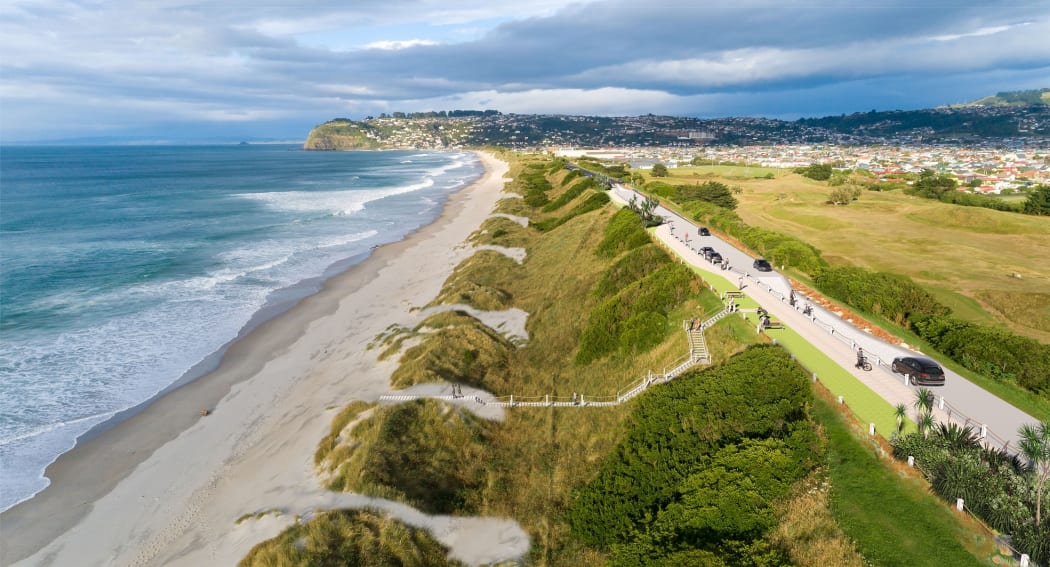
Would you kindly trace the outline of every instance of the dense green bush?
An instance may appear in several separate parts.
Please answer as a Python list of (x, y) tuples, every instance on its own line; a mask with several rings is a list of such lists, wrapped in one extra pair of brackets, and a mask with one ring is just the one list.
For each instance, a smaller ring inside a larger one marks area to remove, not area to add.
[(816, 248), (796, 238), (772, 230), (747, 225), (734, 211), (703, 201), (694, 201), (687, 206), (693, 213), (693, 219), (716, 228), (737, 239), (769, 260), (775, 265), (783, 265), (793, 267), (807, 273), (813, 273), (827, 265)]
[(576, 360), (576, 364), (587, 364), (611, 353), (629, 354), (646, 351), (663, 341), (670, 328), (667, 314), (684, 300), (697, 286), (695, 273), (682, 264), (666, 264), (624, 288), (592, 309), (586, 326), (581, 335)]
[(908, 456), (914, 456), (917, 467), (929, 481), (934, 492), (951, 504), (958, 498), (964, 499), (966, 508), (997, 530), (1014, 535), (1014, 545), (1040, 563), (1050, 558), (1050, 546), (1040, 541), (1050, 530), (1047, 525), (1040, 528), (1035, 525), (1035, 484), (1020, 460), (995, 450), (984, 448), (972, 428), (941, 424), (925, 436), (917, 433), (894, 437), (891, 441), (894, 455), (898, 460), (906, 460)]
[(585, 543), (615, 550), (618, 564), (666, 564), (670, 557), (699, 557), (739, 564), (731, 553), (747, 549), (750, 556), (770, 553), (760, 538), (775, 521), (775, 504), (818, 463), (820, 445), (805, 412), (812, 395), (805, 372), (781, 348), (765, 345), (752, 347), (720, 366), (684, 376), (643, 396), (627, 422), (624, 438), (602, 464), (595, 479), (575, 493), (568, 517), (574, 534)]
[(1032, 189), (1023, 205), (1022, 212), (1032, 215), (1050, 215), (1050, 185), (1041, 185)]
[(814, 274), (814, 282), (820, 291), (847, 304), (856, 309), (868, 313), (882, 316), (899, 324), (903, 324), (908, 317), (922, 315), (946, 315), (951, 311), (947, 307), (941, 304), (929, 293), (906, 277), (884, 272), (873, 272), (862, 268), (848, 267), (827, 267)]
[(1050, 396), (1050, 345), (1044, 345), (1033, 339), (1014, 334), (1008, 331), (959, 320), (948, 316), (915, 315), (910, 320), (913, 328), (918, 335), (938, 350), (969, 369), (995, 379), (1013, 381), (1031, 391)]
[(654, 244), (647, 244), (630, 251), (604, 271), (592, 291), (595, 297), (604, 298), (619, 292), (630, 284), (657, 270), (663, 266), (671, 263), (671, 258), (659, 247)]
[(808, 178), (820, 181), (828, 180), (832, 175), (833, 170), (831, 164), (812, 164), (806, 167), (796, 168), (794, 171)]
[(582, 175), (582, 171), (578, 169), (573, 169), (568, 172), (561, 182), (561, 186), (565, 186), (569, 184), (573, 180), (581, 176)]
[(938, 174), (930, 170), (923, 170), (913, 185), (904, 189), (907, 193), (926, 198), (939, 200), (943, 202), (963, 206), (969, 206), (980, 207), (1009, 212), (1022, 212), (1023, 204), (1015, 204), (996, 197), (972, 193), (968, 191), (957, 191), (958, 184), (953, 176), (942, 174)]
[(597, 255), (601, 257), (610, 258), (624, 252), (652, 242), (652, 240), (646, 231), (639, 216), (628, 208), (622, 208), (614, 214), (605, 228), (603, 240), (599, 244), (596, 250)]
[(644, 186), (645, 191), (649, 194), (664, 198), (670, 199), (674, 197), (676, 191), (676, 187), (668, 183), (661, 181), (651, 181)]
[(684, 205), (692, 201), (705, 201), (727, 209), (735, 209), (738, 203), (731, 190), (727, 185), (716, 181), (708, 181), (704, 183), (696, 185), (682, 185), (675, 187), (674, 200), (679, 203)]
[(517, 178), (522, 192), (524, 195), (524, 202), (528, 205), (535, 208), (541, 207), (547, 204), (549, 200), (547, 193), (552, 187), (542, 168), (538, 170), (531, 167), (529, 167)]
[(1005, 330), (963, 321), (950, 316), (950, 309), (937, 301), (933, 296), (906, 277), (851, 267), (821, 269), (814, 277), (814, 282), (820, 291), (860, 311), (881, 316), (903, 326), (910, 326), (917, 335), (940, 352), (967, 368), (994, 379), (1016, 382), (1019, 386), (1042, 395), (1050, 394), (1050, 346)]
[(534, 224), (535, 228), (541, 231), (549, 231), (561, 225), (578, 216), (600, 208), (610, 202), (610, 198), (607, 193), (603, 192), (593, 193), (563, 216), (546, 219)]
[(940, 200), (947, 203), (963, 206), (969, 206), (987, 208), (995, 210), (1010, 212), (1022, 212), (1023, 205), (1009, 202), (998, 197), (967, 192), (954, 191), (943, 195)]
[[(590, 188), (596, 188), (598, 183), (592, 178), (587, 178), (578, 182), (571, 187), (560, 196), (543, 207), (543, 212), (552, 212), (562, 207), (580, 195), (586, 190)], [(578, 174), (578, 170), (573, 172)]]

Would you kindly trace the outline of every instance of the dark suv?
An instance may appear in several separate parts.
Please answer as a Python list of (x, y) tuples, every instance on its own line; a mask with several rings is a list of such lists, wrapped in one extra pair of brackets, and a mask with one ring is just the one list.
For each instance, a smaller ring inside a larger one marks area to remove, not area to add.
[(894, 358), (891, 367), (892, 371), (896, 373), (908, 376), (911, 382), (915, 384), (944, 385), (945, 381), (945, 376), (943, 370), (935, 361), (925, 357), (912, 356)]
[(705, 258), (709, 258), (711, 254), (715, 253), (714, 249), (712, 247), (708, 246), (703, 246), (705, 247), (700, 248), (699, 253), (705, 257)]
[(721, 255), (717, 252), (712, 252), (708, 258), (709, 261), (716, 264), (722, 263), (723, 259)]
[(700, 227), (698, 231), (699, 236), (710, 236), (710, 232), (708, 228), (704, 227)]
[(768, 261), (764, 259), (755, 259), (753, 266), (756, 270), (763, 272), (768, 272), (772, 271), (772, 267)]

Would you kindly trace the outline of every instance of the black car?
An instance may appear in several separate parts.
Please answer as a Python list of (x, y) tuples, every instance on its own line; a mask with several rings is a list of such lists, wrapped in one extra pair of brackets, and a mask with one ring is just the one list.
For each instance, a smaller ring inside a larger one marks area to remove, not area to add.
[(710, 236), (710, 232), (708, 228), (704, 227), (699, 227), (698, 234), (701, 236)]
[(712, 252), (708, 259), (711, 262), (717, 264), (721, 263), (723, 260), (722, 256), (718, 253), (716, 252)]
[(715, 253), (714, 249), (712, 247), (708, 246), (703, 246), (705, 247), (700, 248), (699, 253), (705, 257), (705, 258), (709, 258), (711, 254)]
[(925, 357), (912, 356), (894, 358), (891, 367), (892, 371), (896, 373), (908, 376), (911, 382), (915, 384), (944, 385), (945, 381), (945, 377), (943, 369), (933, 360)]
[(772, 271), (772, 267), (768, 261), (764, 259), (756, 259), (753, 264), (753, 267), (757, 270), (763, 272), (768, 272)]

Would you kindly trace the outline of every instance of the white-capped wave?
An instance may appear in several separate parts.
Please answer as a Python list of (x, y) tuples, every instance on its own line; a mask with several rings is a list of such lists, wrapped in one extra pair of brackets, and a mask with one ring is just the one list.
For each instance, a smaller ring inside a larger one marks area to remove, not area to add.
[(433, 177), (428, 177), (417, 183), (390, 188), (334, 191), (319, 191), (315, 192), (301, 191), (257, 193), (244, 193), (237, 196), (262, 202), (276, 209), (299, 212), (325, 212), (335, 215), (351, 215), (364, 209), (367, 203), (388, 197), (417, 191), (434, 186)]

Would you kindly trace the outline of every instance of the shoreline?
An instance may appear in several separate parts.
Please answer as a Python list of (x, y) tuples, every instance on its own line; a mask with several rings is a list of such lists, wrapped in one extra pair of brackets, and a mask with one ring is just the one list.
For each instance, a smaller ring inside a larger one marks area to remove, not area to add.
[[(217, 368), (162, 395), (146, 407), (63, 454), (46, 469), (52, 484), (36, 495), (0, 514), (0, 564), (6, 565), (28, 558), (36, 564), (64, 564), (64, 556), (85, 563), (149, 564), (188, 561), (194, 549), (175, 545), (177, 541), (213, 540), (209, 563), (216, 552), (235, 563), (256, 543), (274, 535), (278, 521), (258, 522), (268, 528), (247, 546), (248, 526), (234, 525), (235, 517), (258, 510), (245, 505), (287, 488), (292, 491), (274, 507), (291, 506), (310, 487), (320, 488), (312, 470), (312, 452), (327, 429), (332, 415), (352, 399), (372, 401), (388, 390), (393, 362), (377, 363), (366, 345), (389, 324), (414, 319), (413, 311), (435, 297), (448, 274), (465, 256), (463, 242), (488, 216), (501, 196), (506, 164), (479, 152), (485, 170), (476, 181), (449, 196), (436, 219), (399, 240), (376, 248), (362, 261), (325, 280), (320, 290), (229, 343)], [(258, 466), (243, 467), (259, 458), (282, 469), (277, 476), (297, 478), (293, 486), (257, 478)], [(239, 484), (237, 502), (214, 502), (219, 484)], [(223, 523), (231, 504), (241, 509), (225, 527), (210, 523)], [(283, 437), (284, 444), (273, 446), (274, 437)], [(201, 417), (200, 409), (210, 409), (210, 416)]]

